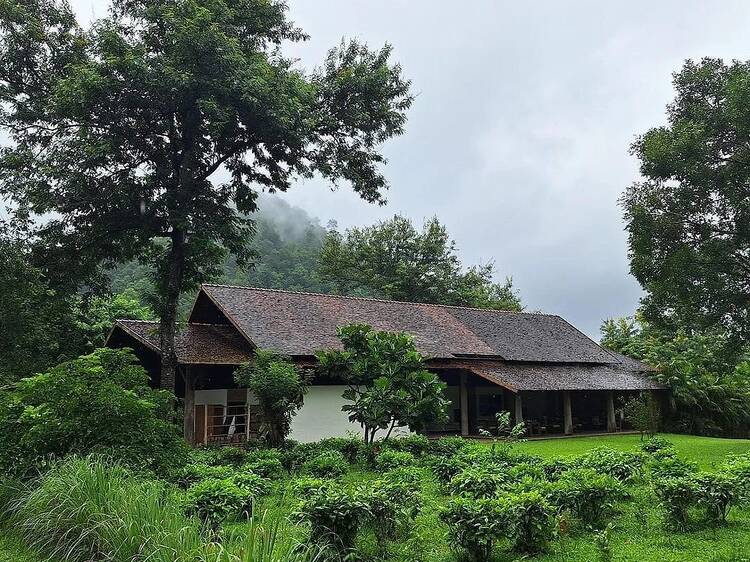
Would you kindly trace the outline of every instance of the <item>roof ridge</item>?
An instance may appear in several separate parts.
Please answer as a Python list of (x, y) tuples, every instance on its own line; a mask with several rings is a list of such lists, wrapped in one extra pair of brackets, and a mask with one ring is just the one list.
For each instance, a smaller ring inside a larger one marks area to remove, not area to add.
[(560, 316), (555, 314), (537, 312), (515, 311), (454, 305), (450, 305), (437, 303), (427, 303), (408, 301), (403, 301), (370, 297), (365, 297), (305, 291), (298, 291), (283, 289), (268, 288), (251, 286), (234, 285), (211, 283), (203, 283), (200, 287), (213, 287), (271, 292), (302, 295), (317, 296), (372, 302), (392, 303), (428, 307), (434, 307), (465, 310), (471, 310), (485, 312), (491, 312), (503, 314), (514, 314), (534, 316)]

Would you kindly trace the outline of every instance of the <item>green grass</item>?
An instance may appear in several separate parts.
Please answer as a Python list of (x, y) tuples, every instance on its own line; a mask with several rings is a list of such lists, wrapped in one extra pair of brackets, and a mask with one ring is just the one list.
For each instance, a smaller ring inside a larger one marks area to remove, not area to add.
[(41, 562), (42, 559), (28, 548), (15, 536), (11, 535), (9, 531), (0, 528), (0, 562)]
[[(547, 458), (559, 456), (573, 456), (582, 454), (593, 448), (605, 446), (621, 450), (636, 450), (641, 441), (640, 435), (609, 435), (605, 436), (590, 436), (537, 440), (529, 441), (518, 445), (518, 450)], [(672, 442), (682, 458), (697, 462), (702, 470), (709, 470), (729, 454), (745, 453), (750, 452), (750, 440), (725, 439), (673, 434), (661, 434), (660, 436)]]

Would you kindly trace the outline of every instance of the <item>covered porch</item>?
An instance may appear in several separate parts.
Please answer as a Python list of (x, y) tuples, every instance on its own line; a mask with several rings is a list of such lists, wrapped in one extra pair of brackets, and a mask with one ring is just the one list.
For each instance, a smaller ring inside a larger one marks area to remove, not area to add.
[(629, 429), (621, 410), (622, 404), (628, 399), (649, 388), (631, 388), (622, 381), (600, 380), (598, 385), (586, 384), (581, 381), (557, 379), (557, 388), (545, 388), (537, 381), (536, 385), (543, 388), (525, 388), (532, 385), (507, 382), (498, 378), (498, 369), (491, 373), (476, 368), (436, 369), (447, 386), (446, 393), (450, 402), (448, 423), (430, 428), (430, 433), (434, 435), (480, 436), (482, 429), (493, 433), (496, 428), (496, 414), (505, 411), (510, 412), (513, 423), (525, 423), (528, 437), (556, 436), (571, 435), (578, 433), (612, 433)]

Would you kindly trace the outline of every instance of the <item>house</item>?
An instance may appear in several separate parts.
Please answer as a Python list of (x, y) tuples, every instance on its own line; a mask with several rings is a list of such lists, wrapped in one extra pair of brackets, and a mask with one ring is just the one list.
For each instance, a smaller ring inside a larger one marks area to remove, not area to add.
[[(449, 423), (430, 429), (435, 434), (477, 435), (480, 429), (492, 426), (497, 411), (510, 410), (517, 421), (525, 421), (532, 434), (569, 434), (579, 431), (616, 431), (622, 425), (616, 411), (619, 399), (643, 391), (660, 391), (664, 388), (647, 376), (648, 366), (602, 348), (559, 316), (535, 313), (523, 313), (220, 285), (202, 285), (186, 324), (180, 327), (175, 345), (179, 363), (177, 380), (160, 380), (158, 323), (118, 319), (110, 334), (106, 345), (132, 348), (152, 378), (152, 385), (171, 389), (185, 401), (185, 434), (194, 444), (241, 442), (253, 436), (258, 426), (257, 407), (247, 389), (237, 388), (232, 375), (237, 366), (252, 360), (254, 349), (271, 349), (286, 355), (301, 366), (313, 370), (316, 351), (340, 347), (335, 328), (352, 323), (366, 323), (378, 330), (410, 332), (429, 366), (447, 385), (447, 396), (451, 402)], [(313, 380), (303, 406), (293, 421), (291, 438), (307, 442), (362, 429), (350, 422), (342, 411), (344, 386), (337, 381)]]

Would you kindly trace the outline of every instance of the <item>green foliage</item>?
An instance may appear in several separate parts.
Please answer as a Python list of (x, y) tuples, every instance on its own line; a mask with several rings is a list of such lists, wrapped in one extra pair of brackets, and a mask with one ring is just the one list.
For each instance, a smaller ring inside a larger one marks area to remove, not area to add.
[(426, 436), (418, 434), (411, 434), (395, 439), (390, 439), (382, 444), (383, 446), (388, 449), (396, 451), (405, 451), (410, 453), (416, 457), (421, 457), (428, 453), (431, 449), (432, 443)]
[(282, 453), (275, 449), (261, 449), (248, 453), (248, 461), (242, 467), (243, 470), (255, 473), (265, 478), (274, 479), (278, 479), (282, 477), (283, 473), (283, 466), (281, 461)]
[(396, 473), (389, 473), (385, 477), (372, 482), (367, 492), (367, 501), (371, 525), (374, 531), (381, 552), (385, 554), (388, 541), (395, 539), (400, 531), (405, 532), (419, 512), (421, 507), (421, 501), (418, 490), (412, 483), (400, 479)]
[(689, 476), (697, 471), (697, 466), (695, 463), (670, 455), (655, 456), (655, 457), (648, 461), (647, 466), (648, 474), (652, 480), (656, 480), (672, 478), (680, 478)]
[(374, 464), (376, 469), (382, 472), (405, 467), (413, 466), (416, 462), (415, 457), (410, 453), (406, 451), (399, 451), (388, 449), (386, 449), (376, 456)]
[(420, 233), (408, 218), (396, 215), (392, 219), (370, 227), (349, 229), (344, 234), (332, 229), (325, 240), (320, 257), (320, 273), (323, 278), (335, 284), (341, 293), (373, 295), (400, 301), (433, 303), (519, 311), (523, 308), (509, 277), (503, 285), (493, 282), (494, 268), (491, 263), (464, 269), (456, 253), (455, 243), (451, 240), (445, 227), (435, 217), (426, 222)]
[(187, 491), (185, 497), (185, 508), (188, 513), (196, 515), (205, 523), (213, 527), (225, 520), (237, 518), (244, 511), (249, 511), (250, 507), (249, 503), (252, 497), (247, 490), (243, 490), (232, 479), (207, 478), (190, 487)]
[[(602, 344), (606, 347), (643, 361), (657, 369), (651, 376), (671, 389), (673, 424), (681, 431), (702, 434), (722, 433), (750, 421), (750, 364), (728, 351), (732, 344), (724, 332), (714, 329), (701, 332), (684, 328), (658, 328), (639, 316), (634, 322), (623, 318), (617, 321), (609, 320), (602, 325)], [(635, 404), (638, 408), (635, 417), (641, 431), (652, 432), (654, 423), (647, 420), (655, 414), (646, 410), (645, 405)]]
[(62, 457), (69, 454), (105, 453), (131, 466), (151, 469), (164, 476), (178, 470), (186, 462), (187, 449), (177, 428), (170, 422), (173, 400), (171, 393), (152, 389), (148, 386), (149, 376), (136, 362), (133, 354), (129, 350), (99, 349), (93, 353), (54, 367), (44, 373), (20, 381), (13, 390), (0, 392), (0, 463), (5, 470), (19, 473), (42, 467), (50, 457)]
[(133, 288), (129, 288), (120, 293), (103, 296), (94, 296), (87, 300), (80, 303), (77, 309), (77, 326), (88, 348), (102, 347), (116, 319), (153, 320), (154, 316), (150, 308), (142, 304), (139, 296)]
[(428, 464), (440, 483), (446, 485), (458, 474), (468, 466), (467, 460), (454, 456), (435, 456), (428, 459)]
[(471, 466), (462, 470), (452, 477), (448, 485), (448, 489), (452, 495), (463, 496), (478, 499), (497, 497), (501, 490), (506, 489), (511, 479), (509, 473), (500, 471), (495, 467)]
[(377, 331), (366, 325), (354, 324), (337, 329), (337, 333), (344, 346), (344, 351), (333, 350), (317, 353), (321, 375), (343, 380), (349, 386), (342, 396), (351, 403), (341, 407), (349, 415), (349, 421), (363, 425), (365, 443), (374, 443), (376, 435), (380, 430), (386, 430), (386, 441), (395, 427), (407, 427), (418, 432), (445, 419), (448, 402), (444, 396), (445, 385), (437, 376), (426, 369), (424, 359), (416, 349), (413, 338), (405, 333)]
[(663, 454), (667, 451), (674, 451), (674, 445), (669, 441), (658, 436), (653, 436), (646, 441), (640, 444), (640, 450), (645, 453), (652, 455), (657, 454)]
[(205, 455), (202, 455), (206, 461), (215, 466), (229, 465), (236, 466), (242, 465), (248, 459), (248, 453), (244, 450), (240, 448), (231, 446), (224, 446), (204, 449)]
[(246, 387), (253, 393), (260, 403), (261, 414), (260, 435), (272, 447), (278, 446), (291, 432), (291, 421), (298, 409), (302, 407), (304, 395), (307, 389), (307, 383), (292, 361), (269, 350), (256, 350), (253, 361), (235, 370), (235, 380), (239, 386)]
[(577, 463), (582, 467), (592, 469), (600, 473), (608, 475), (620, 481), (627, 481), (635, 477), (639, 472), (643, 463), (643, 459), (636, 453), (627, 452), (605, 447), (598, 447), (583, 455), (577, 459)]
[(705, 516), (707, 521), (714, 523), (725, 523), (730, 509), (737, 497), (738, 481), (733, 475), (719, 472), (717, 473), (700, 473), (693, 476), (694, 481), (697, 489), (698, 503), (705, 509)]
[(645, 435), (652, 437), (658, 432), (661, 415), (658, 405), (650, 392), (645, 392), (626, 401), (623, 407), (624, 418), (633, 428), (641, 433), (641, 438)]
[(750, 94), (750, 63), (737, 60), (725, 64), (721, 59), (705, 58), (698, 62), (689, 60), (673, 76), (675, 99), (668, 106), (666, 125), (653, 128), (637, 139), (631, 149), (639, 160), (643, 180), (632, 185), (622, 198), (629, 239), (631, 270), (647, 292), (644, 302), (645, 317), (662, 325), (674, 325), (700, 330), (721, 325), (746, 342), (750, 333), (750, 321), (746, 313), (750, 302), (750, 290), (747, 283), (750, 234), (747, 229), (746, 202), (742, 195), (750, 179), (748, 161), (747, 99)]
[(324, 450), (316, 456), (306, 461), (302, 466), (302, 472), (313, 477), (326, 478), (336, 478), (345, 474), (349, 466), (346, 458), (341, 452), (334, 450)]
[(343, 454), (349, 463), (354, 463), (358, 461), (364, 446), (361, 440), (353, 437), (347, 437), (345, 438), (337, 437), (324, 439), (318, 442), (317, 445), (321, 450), (332, 450), (337, 451)]
[(689, 476), (683, 477), (671, 477), (658, 480), (654, 482), (654, 490), (658, 499), (660, 507), (664, 510), (665, 521), (669, 527), (675, 530), (685, 530), (689, 522), (689, 511), (695, 504), (697, 500), (697, 487), (695, 481)]
[(598, 562), (614, 562), (614, 556), (612, 546), (612, 536), (613, 525), (610, 523), (602, 529), (594, 533), (594, 542), (596, 546), (598, 555)]
[(468, 448), (469, 442), (461, 437), (447, 436), (429, 441), (428, 453), (436, 456), (445, 457), (451, 457)]
[(614, 508), (615, 501), (622, 499), (624, 495), (624, 490), (621, 484), (611, 476), (599, 473), (590, 469), (575, 469), (564, 472), (554, 486), (552, 494), (555, 504), (561, 508), (569, 510), (574, 515), (582, 520), (585, 524), (598, 526), (611, 515)]
[(448, 527), (448, 538), (450, 543), (454, 548), (465, 551), (472, 562), (488, 562), (497, 541), (506, 535), (509, 523), (509, 515), (506, 501), (497, 499), (478, 499), (462, 497), (451, 498), (447, 506), (440, 513), (440, 518)]
[(339, 484), (328, 483), (321, 486), (308, 488), (305, 495), (301, 499), (297, 512), (299, 519), (310, 525), (310, 542), (329, 548), (335, 560), (342, 559), (353, 553), (356, 539), (360, 527), (370, 516), (366, 492), (357, 488), (346, 487)]
[(537, 553), (545, 550), (548, 544), (556, 536), (556, 519), (554, 515), (554, 509), (548, 502), (542, 494), (536, 491), (531, 491), (518, 494), (507, 496), (511, 514), (511, 538), (516, 551), (524, 553)]
[(52, 288), (41, 269), (32, 265), (29, 245), (20, 239), (21, 233), (6, 237), (1, 231), (3, 225), (0, 221), (0, 314), (0, 387), (41, 371), (55, 364), (73, 358), (83, 351), (75, 320), (75, 297)]
[(721, 465), (721, 472), (729, 475), (735, 479), (737, 486), (736, 485), (737, 499), (741, 502), (746, 504), (750, 503), (750, 452), (743, 455), (733, 455), (728, 457)]

